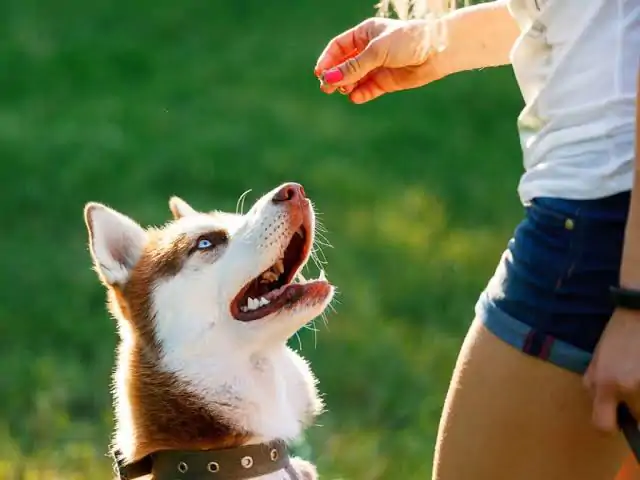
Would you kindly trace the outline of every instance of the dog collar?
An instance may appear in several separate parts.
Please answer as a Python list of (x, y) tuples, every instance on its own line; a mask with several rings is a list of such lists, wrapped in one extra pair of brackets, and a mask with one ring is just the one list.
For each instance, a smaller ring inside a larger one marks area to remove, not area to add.
[(286, 443), (280, 439), (270, 442), (228, 449), (212, 450), (188, 451), (167, 450), (155, 452), (132, 463), (125, 463), (119, 451), (115, 450), (112, 455), (114, 459), (114, 470), (119, 480), (133, 480), (151, 474), (155, 480), (245, 480), (276, 472), (284, 469), (289, 476), (291, 480), (300, 480), (291, 464)]

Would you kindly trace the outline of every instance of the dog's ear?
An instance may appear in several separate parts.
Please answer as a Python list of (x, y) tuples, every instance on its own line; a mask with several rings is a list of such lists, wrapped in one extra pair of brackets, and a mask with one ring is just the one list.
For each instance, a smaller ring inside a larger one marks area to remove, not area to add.
[(131, 271), (142, 255), (147, 236), (143, 228), (132, 219), (104, 205), (92, 202), (85, 205), (84, 216), (89, 235), (89, 245), (96, 271), (106, 285), (124, 285), (130, 276)]
[(194, 209), (185, 201), (177, 196), (172, 196), (169, 201), (169, 207), (175, 220), (187, 216), (193, 215), (199, 213)]

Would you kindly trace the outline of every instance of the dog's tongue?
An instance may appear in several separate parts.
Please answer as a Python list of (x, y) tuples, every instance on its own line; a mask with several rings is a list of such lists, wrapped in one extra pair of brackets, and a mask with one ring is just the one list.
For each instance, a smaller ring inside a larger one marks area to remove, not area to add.
[(263, 294), (263, 298), (270, 301), (280, 296), (286, 289), (289, 285), (290, 284), (288, 284), (271, 291), (264, 295)]
[[(307, 280), (303, 277), (301, 273), (297, 273), (298, 283), (290, 283), (266, 293), (263, 297), (270, 302), (281, 297), (285, 296), (287, 300), (296, 300), (304, 291), (304, 286), (308, 284)], [(311, 283), (316, 282), (327, 282), (324, 270), (321, 270), (319, 278)]]
[(301, 284), (288, 284), (267, 293), (264, 297), (267, 300), (272, 301), (276, 299), (291, 300), (297, 300), (298, 297), (303, 294), (304, 290), (304, 286)]

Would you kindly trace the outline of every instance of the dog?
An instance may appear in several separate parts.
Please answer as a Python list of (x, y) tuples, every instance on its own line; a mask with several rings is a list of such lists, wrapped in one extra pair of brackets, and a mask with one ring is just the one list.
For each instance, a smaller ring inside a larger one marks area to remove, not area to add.
[(289, 338), (328, 308), (335, 290), (321, 272), (320, 279), (294, 281), (310, 256), (314, 244), (315, 212), (301, 185), (287, 182), (261, 197), (246, 214), (198, 211), (176, 196), (168, 202), (174, 219), (161, 228), (144, 228), (129, 217), (101, 203), (86, 203), (84, 214), (94, 268), (107, 291), (109, 311), (117, 321), (119, 337), (113, 387), (116, 426), (112, 444), (115, 474), (121, 479), (186, 480), (211, 479), (316, 480), (316, 467), (301, 459), (289, 456), (285, 443), (299, 436), (325, 408), (317, 390), (316, 380), (307, 362), (286, 345)]

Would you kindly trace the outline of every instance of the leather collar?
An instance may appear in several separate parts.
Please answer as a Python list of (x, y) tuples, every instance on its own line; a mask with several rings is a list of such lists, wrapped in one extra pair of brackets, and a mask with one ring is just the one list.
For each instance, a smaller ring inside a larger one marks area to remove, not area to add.
[(113, 451), (115, 473), (119, 480), (133, 480), (152, 473), (154, 480), (244, 480), (284, 470), (292, 480), (300, 480), (291, 465), (287, 447), (285, 441), (277, 440), (271, 442), (228, 449), (192, 451), (185, 451), (169, 450), (156, 452), (132, 463), (125, 464), (119, 451)]

